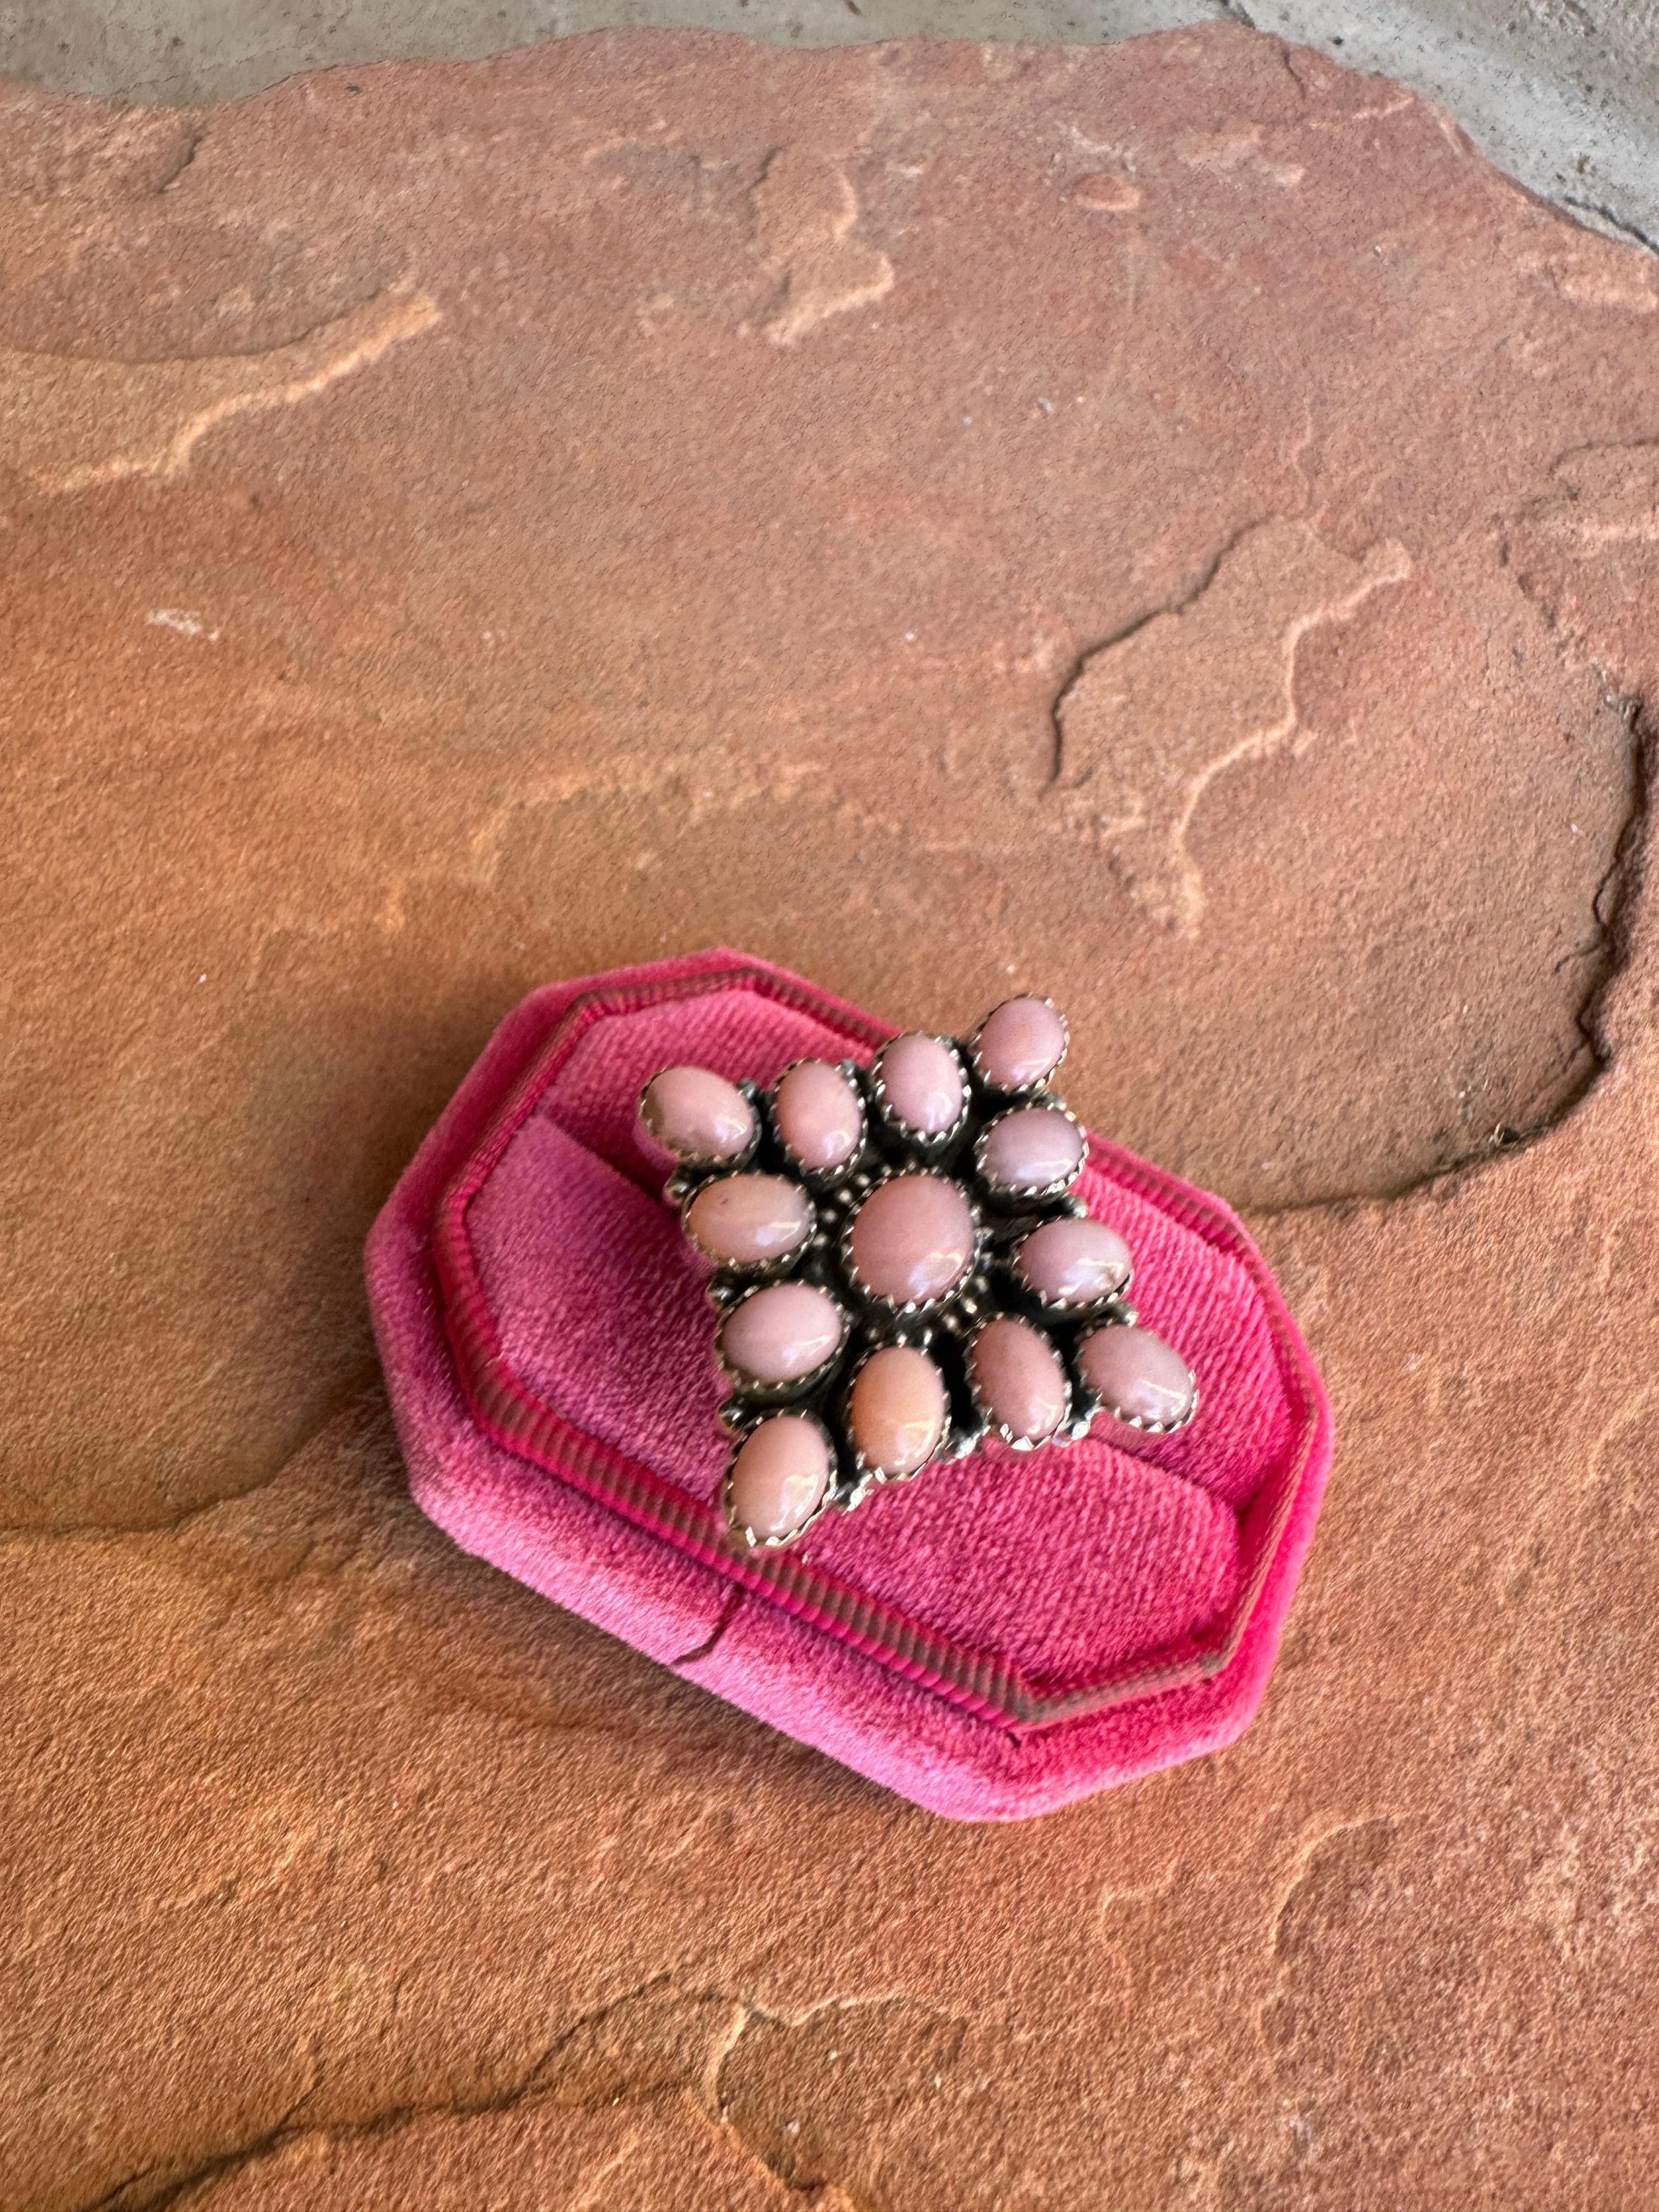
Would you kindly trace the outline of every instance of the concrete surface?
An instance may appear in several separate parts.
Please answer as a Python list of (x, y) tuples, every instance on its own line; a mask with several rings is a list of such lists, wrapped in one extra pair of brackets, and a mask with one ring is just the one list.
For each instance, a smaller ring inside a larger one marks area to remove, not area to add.
[(506, 0), (487, 8), (460, 0), (364, 0), (339, 8), (325, 0), (26, 0), (0, 9), (0, 73), (58, 89), (178, 106), (235, 99), (303, 70), (392, 59), (467, 58), (611, 26), (712, 27), (789, 46), (833, 46), (905, 35), (1103, 43), (1194, 23), (1231, 19), (1305, 43), (1352, 67), (1391, 75), (1445, 108), (1498, 167), (1595, 227), (1652, 246), (1659, 235), (1659, 0), (1270, 0), (1247, 7), (1232, 0)]

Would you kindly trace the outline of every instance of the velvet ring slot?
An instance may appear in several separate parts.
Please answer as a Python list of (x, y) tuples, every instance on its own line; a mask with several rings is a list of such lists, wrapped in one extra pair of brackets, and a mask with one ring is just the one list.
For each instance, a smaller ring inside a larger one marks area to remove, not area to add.
[[(720, 1505), (729, 1443), (702, 1269), (661, 1196), (663, 1176), (635, 1124), (641, 1090), (657, 1069), (690, 1065), (768, 1085), (803, 1060), (870, 1067), (892, 1030), (768, 963), (724, 951), (548, 987), (510, 1012), (394, 1190), (370, 1237), (367, 1268), (377, 1335), (416, 1499), (459, 1544), (763, 1719), (937, 1811), (965, 1819), (1028, 1815), (1231, 1740), (1258, 1705), (1314, 1522), (1331, 1451), (1329, 1411), (1312, 1362), (1258, 1253), (1226, 1206), (1085, 1132), (1076, 1195), (1133, 1254), (1139, 1319), (1181, 1348), (1204, 1380), (1204, 1419), (1172, 1433), (1103, 1421), (1061, 1451), (1000, 1441), (925, 1480), (878, 1486), (856, 1514), (823, 1514), (787, 1551), (734, 1545)], [(1117, 1243), (1060, 1256), (1109, 1281), (1125, 1273)], [(748, 1152), (745, 1115), (718, 1094), (728, 1159)]]

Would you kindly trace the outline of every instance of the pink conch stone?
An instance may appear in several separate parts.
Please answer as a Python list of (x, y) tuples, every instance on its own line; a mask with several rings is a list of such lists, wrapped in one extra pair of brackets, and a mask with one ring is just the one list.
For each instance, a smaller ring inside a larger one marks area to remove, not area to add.
[(720, 1350), (726, 1363), (743, 1376), (761, 1383), (777, 1384), (796, 1382), (823, 1366), (840, 1347), (846, 1325), (841, 1310), (825, 1291), (808, 1284), (791, 1282), (774, 1285), (750, 1294), (729, 1313), (720, 1333)]
[(779, 1176), (759, 1174), (739, 1174), (713, 1180), (698, 1191), (687, 1209), (685, 1222), (699, 1248), (717, 1261), (741, 1266), (755, 1265), (785, 1255), (803, 1243), (811, 1232), (814, 1217), (810, 1200), (798, 1186)]
[(937, 1038), (921, 1033), (905, 1033), (884, 1047), (876, 1064), (890, 1109), (910, 1129), (923, 1136), (940, 1136), (953, 1129), (961, 1115), (964, 1095), (963, 1074), (956, 1057)]
[(641, 1121), (650, 1137), (681, 1160), (696, 1163), (713, 1163), (738, 1157), (748, 1145), (757, 1127), (754, 1109), (738, 1088), (712, 1071), (697, 1066), (680, 1066), (662, 1070), (649, 1082), (641, 1102)]
[(1132, 1326), (1107, 1326), (1089, 1334), (1079, 1347), (1077, 1362), (1085, 1380), (1099, 1393), (1109, 1409), (1124, 1419), (1138, 1419), (1162, 1427), (1182, 1420), (1193, 1403), (1196, 1388), (1194, 1376), (1179, 1353), (1151, 1330)]
[(974, 1382), (981, 1400), (994, 1424), (1006, 1431), (1012, 1438), (1040, 1443), (1054, 1435), (1067, 1409), (1067, 1383), (1056, 1352), (1038, 1330), (1023, 1320), (1005, 1316), (988, 1321), (975, 1337), (969, 1358)]
[(866, 1466), (891, 1479), (913, 1474), (933, 1457), (945, 1435), (948, 1417), (945, 1389), (940, 1372), (926, 1353), (908, 1346), (895, 1346), (876, 1352), (860, 1370), (851, 1394), (850, 1418), (853, 1443)]
[(985, 1018), (975, 1042), (975, 1057), (986, 1081), (1006, 1092), (1023, 1090), (1045, 1080), (1063, 1058), (1068, 1040), (1066, 1024), (1059, 1012), (1045, 1000), (1033, 997), (1021, 997), (1005, 1002)]
[(957, 1185), (941, 1177), (918, 1173), (898, 1176), (875, 1188), (855, 1215), (850, 1239), (853, 1271), (870, 1291), (896, 1304), (926, 1304), (953, 1291), (967, 1273), (975, 1252), (975, 1227), (968, 1202)]
[(1060, 1218), (1042, 1224), (1020, 1243), (1016, 1262), (1020, 1277), (1030, 1291), (1048, 1304), (1083, 1306), (1117, 1292), (1132, 1278), (1133, 1262), (1129, 1247), (1118, 1232), (1103, 1224), (1085, 1218)]
[(823, 1500), (830, 1474), (830, 1449), (817, 1424), (799, 1414), (780, 1414), (763, 1421), (750, 1434), (734, 1457), (728, 1482), (732, 1519), (762, 1540), (780, 1540), (797, 1533), (811, 1518)]
[(863, 1134), (863, 1104), (853, 1086), (836, 1066), (822, 1060), (806, 1060), (789, 1069), (779, 1085), (773, 1106), (779, 1133), (791, 1155), (805, 1169), (826, 1170), (843, 1165), (857, 1150)]
[(1068, 1180), (1081, 1163), (1085, 1142), (1081, 1130), (1056, 1108), (1030, 1107), (1012, 1112), (991, 1126), (985, 1140), (982, 1156), (983, 1171), (992, 1186), (1013, 1192), (1041, 1190)]

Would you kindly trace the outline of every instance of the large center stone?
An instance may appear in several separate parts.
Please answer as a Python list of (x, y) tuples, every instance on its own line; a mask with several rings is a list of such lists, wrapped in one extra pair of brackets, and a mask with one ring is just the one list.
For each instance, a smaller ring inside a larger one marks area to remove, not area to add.
[(897, 1176), (876, 1188), (857, 1211), (851, 1235), (852, 1269), (865, 1289), (894, 1304), (931, 1304), (949, 1296), (965, 1279), (973, 1260), (976, 1238), (973, 1217), (965, 1196), (952, 1182), (924, 1172)]

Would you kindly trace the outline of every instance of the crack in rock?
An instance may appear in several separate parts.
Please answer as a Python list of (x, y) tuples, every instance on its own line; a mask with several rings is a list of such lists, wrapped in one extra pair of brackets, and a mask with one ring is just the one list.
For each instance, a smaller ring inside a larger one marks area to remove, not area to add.
[(1271, 1924), (1270, 1948), (1278, 1970), (1278, 1986), (1258, 2009), (1258, 2032), (1278, 2070), (1283, 2070), (1297, 2042), (1309, 2033), (1304, 2013), (1309, 1993), (1323, 1993), (1330, 1982), (1330, 1961), (1340, 1958), (1355, 1927), (1378, 1903), (1380, 1871), (1394, 1854), (1397, 1823), (1392, 1816), (1380, 1816), (1343, 1823), (1323, 1831), (1306, 1844)]
[[(907, 1992), (826, 1999), (798, 2017), (784, 2018), (754, 2009), (720, 2067), (719, 2119), (791, 2191), (835, 2188), (857, 2208), (922, 2203), (936, 2169), (937, 2132), (982, 2095), (993, 2075), (989, 2055), (970, 2020)], [(1012, 2184), (1021, 2159), (1019, 2145), (1004, 2147), (1005, 2179)], [(1004, 2202), (1000, 2190), (986, 2201)]]
[(772, 156), (752, 192), (757, 256), (782, 283), (782, 297), (764, 330), (775, 345), (791, 346), (824, 319), (883, 298), (894, 283), (894, 270), (887, 256), (850, 234), (860, 212), (856, 193), (843, 171), (826, 156), (805, 149), (784, 148)]
[(1620, 240), (1632, 242), (1655, 255), (1659, 255), (1659, 240), (1635, 224), (1616, 214), (1605, 202), (1593, 201), (1568, 194), (1563, 196), (1561, 204), (1585, 216)]
[(377, 1359), (345, 1377), (335, 1395), (287, 1443), (275, 1462), (245, 1482), (182, 1506), (169, 1501), (169, 1510), (148, 1517), (0, 1522), (0, 1549), (39, 1543), (117, 1542), (133, 1537), (180, 1534), (193, 1525), (258, 1497), (303, 1462), (314, 1447), (337, 1430), (343, 1436), (365, 1435), (390, 1422)]
[(1650, 699), (1659, 686), (1659, 653), (1653, 645), (1659, 617), (1659, 441), (1584, 446), (1561, 455), (1552, 466), (1552, 488), (1509, 517), (1502, 533), (1502, 555), (1522, 592), (1536, 605), (1568, 648), (1586, 659), (1613, 690)]
[[(129, 2177), (85, 2209), (85, 2212), (172, 2212), (172, 2208), (210, 2206), (223, 2194), (236, 2203), (264, 2203), (266, 2183), (316, 2168), (340, 2151), (364, 2155), (394, 2148), (396, 2138), (447, 2123), (483, 2124), (514, 2114), (591, 2114), (609, 2120), (618, 2106), (630, 2114), (668, 2113), (672, 2134), (683, 2133), (690, 2099), (706, 2113), (716, 2103), (717, 2071), (750, 2017), (739, 2001), (716, 1990), (687, 1995), (665, 1972), (630, 1988), (566, 2023), (533, 2063), (501, 2089), (477, 2096), (412, 2100), (357, 2119), (300, 2122), (297, 2114), (316, 2095), (317, 2083), (257, 2136), (172, 2171), (155, 2167)], [(598, 2182), (632, 2154), (632, 2138), (617, 2146), (597, 2146), (598, 2163), (581, 2175), (579, 2195), (559, 2199), (568, 2205), (609, 2201), (593, 2193)], [(710, 2130), (764, 2176), (764, 2164), (710, 2115)]]
[(1615, 846), (1613, 856), (1591, 900), (1594, 936), (1568, 957), (1603, 961), (1573, 1019), (1591, 1057), (1589, 1073), (1571, 1097), (1540, 1120), (1521, 1128), (1499, 1123), (1478, 1149), (1461, 1158), (1447, 1159), (1382, 1193), (1322, 1195), (1243, 1209), (1249, 1222), (1261, 1224), (1300, 1214), (1401, 1202), (1429, 1192), (1444, 1198), (1464, 1179), (1487, 1170), (1498, 1161), (1532, 1149), (1558, 1132), (1588, 1100), (1618, 1055), (1602, 1023), (1603, 1007), (1630, 968), (1634, 939), (1643, 904), (1654, 747), (1639, 700), (1624, 702), (1631, 742), (1632, 803)]
[(393, 286), (293, 343), (249, 354), (125, 362), (0, 349), (0, 465), (27, 477), (48, 493), (70, 494), (136, 476), (174, 479), (187, 469), (199, 441), (217, 425), (245, 413), (281, 409), (316, 396), (441, 320), (441, 311), (429, 295), (406, 283)]
[(1138, 904), (1180, 933), (1195, 930), (1205, 911), (1204, 883), (1185, 842), (1194, 813), (1212, 782), (1231, 768), (1299, 743), (1295, 664), (1301, 640), (1321, 625), (1347, 621), (1374, 591), (1405, 581), (1414, 572), (1409, 554), (1395, 540), (1380, 542), (1357, 561), (1324, 541), (1307, 522), (1279, 518), (1253, 526), (1224, 553), (1206, 582), (1183, 605), (1157, 613), (1088, 654), (1056, 704), (1061, 805), (1067, 829), (1107, 854)]

